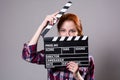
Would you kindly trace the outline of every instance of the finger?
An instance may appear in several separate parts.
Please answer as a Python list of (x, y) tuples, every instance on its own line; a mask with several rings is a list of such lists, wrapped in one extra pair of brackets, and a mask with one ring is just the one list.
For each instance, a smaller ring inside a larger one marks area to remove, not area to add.
[(48, 19), (49, 24), (52, 25), (53, 23), (53, 19), (51, 15), (49, 15), (47, 19)]
[(73, 69), (74, 67), (70, 65), (68, 65), (67, 68), (69, 70)]
[(70, 72), (75, 73), (76, 70), (74, 68), (70, 67), (68, 69)]
[(54, 20), (55, 23), (57, 21), (57, 17), (55, 16), (59, 13), (57, 12), (56, 12), (52, 14), (52, 16)]
[(59, 11), (56, 12), (52, 14), (52, 15), (56, 16), (59, 12)]
[(74, 65), (68, 64), (70, 65), (67, 65), (68, 70), (70, 68), (74, 68)]
[(73, 62), (69, 62), (67, 65), (67, 68), (74, 68), (75, 71), (78, 70), (79, 66), (78, 68), (78, 63)]
[(76, 63), (72, 61), (71, 61), (66, 64), (68, 65), (76, 65)]
[(51, 15), (52, 20), (51, 18), (52, 21), (52, 24), (56, 22), (57, 20), (56, 16)]
[(71, 64), (78, 66), (78, 63), (74, 62), (71, 62)]
[(53, 25), (53, 20), (50, 20), (49, 24), (52, 25)]
[(53, 16), (53, 20), (57, 20), (57, 17), (55, 16)]

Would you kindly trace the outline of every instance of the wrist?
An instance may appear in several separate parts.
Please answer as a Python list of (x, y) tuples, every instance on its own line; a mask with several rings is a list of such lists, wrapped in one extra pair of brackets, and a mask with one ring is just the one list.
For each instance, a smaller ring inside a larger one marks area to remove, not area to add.
[(44, 20), (41, 25), (42, 29), (43, 28), (47, 25), (48, 21), (46, 20)]
[(77, 72), (73, 74), (74, 78), (77, 80), (84, 80), (80, 74), (78, 70)]

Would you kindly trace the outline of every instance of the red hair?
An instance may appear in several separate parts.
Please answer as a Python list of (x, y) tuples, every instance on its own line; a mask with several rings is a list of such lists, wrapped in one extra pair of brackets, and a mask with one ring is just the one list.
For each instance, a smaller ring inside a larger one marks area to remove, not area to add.
[(76, 15), (71, 13), (66, 13), (68, 14), (64, 14), (63, 17), (62, 15), (57, 25), (58, 33), (60, 30), (60, 29), (64, 22), (68, 20), (69, 21), (73, 21), (76, 26), (76, 28), (78, 32), (78, 36), (84, 35), (83, 34), (82, 25), (80, 20), (79, 19)]

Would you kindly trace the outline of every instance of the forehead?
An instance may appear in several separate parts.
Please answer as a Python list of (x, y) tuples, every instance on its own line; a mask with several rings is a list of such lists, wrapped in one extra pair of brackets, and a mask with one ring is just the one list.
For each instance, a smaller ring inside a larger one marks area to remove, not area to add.
[(70, 20), (66, 20), (68, 21), (64, 21), (61, 27), (62, 28), (66, 28), (67, 29), (72, 28), (76, 28), (74, 22)]

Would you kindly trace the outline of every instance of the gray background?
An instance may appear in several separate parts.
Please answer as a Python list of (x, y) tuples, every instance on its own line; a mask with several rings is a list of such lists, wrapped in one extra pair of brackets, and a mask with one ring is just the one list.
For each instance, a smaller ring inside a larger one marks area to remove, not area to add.
[[(29, 63), (23, 60), (21, 57), (23, 45), (25, 42), (29, 41), (39, 26), (46, 16), (48, 14), (54, 13), (55, 12), (61, 9), (63, 6), (68, 0), (0, 0), (0, 80), (46, 80), (47, 74), (47, 72), (43, 65), (38, 65)], [(75, 13), (76, 14), (81, 18), (85, 35), (89, 36), (89, 48), (90, 54), (94, 57), (95, 63), (95, 76), (96, 80), (119, 80), (120, 78), (120, 48), (120, 18), (120, 0), (72, 0), (73, 4), (72, 6), (67, 12)], [(56, 27), (55, 27), (47, 34), (50, 34), (46, 36), (56, 36), (57, 32), (56, 31)], [(38, 50), (43, 49), (43, 44), (42, 37), (39, 41)]]

